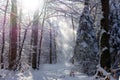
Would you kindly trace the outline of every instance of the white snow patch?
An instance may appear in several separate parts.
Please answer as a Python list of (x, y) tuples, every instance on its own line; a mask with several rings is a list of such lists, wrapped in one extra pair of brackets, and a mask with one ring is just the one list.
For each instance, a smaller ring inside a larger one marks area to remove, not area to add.
[(105, 47), (102, 49), (102, 53), (103, 52), (109, 48)]
[(82, 42), (81, 44), (84, 48), (88, 46), (86, 42)]

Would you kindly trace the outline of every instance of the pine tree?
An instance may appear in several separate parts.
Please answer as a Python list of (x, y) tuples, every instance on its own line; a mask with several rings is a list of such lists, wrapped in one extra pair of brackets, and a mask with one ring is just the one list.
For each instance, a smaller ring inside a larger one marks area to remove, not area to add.
[(96, 42), (94, 29), (93, 26), (94, 28), (94, 23), (89, 11), (89, 1), (87, 0), (85, 2), (85, 6), (82, 14), (80, 18), (78, 31), (77, 32), (77, 39), (75, 48), (74, 53), (74, 57), (75, 59), (79, 64), (80, 71), (89, 75), (91, 75), (95, 73), (96, 66), (97, 64), (96, 59), (97, 61), (96, 57), (97, 53), (96, 55), (97, 51), (97, 46)]
[(115, 63), (116, 61), (120, 55), (119, 52), (120, 54), (120, 21), (119, 23), (120, 19), (120, 9), (119, 11), (120, 6), (119, 8), (119, 3), (117, 2), (118, 0), (117, 1), (111, 0), (110, 5), (111, 3), (110, 12), (110, 27), (111, 25), (110, 34), (110, 41), (109, 42), (110, 46), (110, 50), (111, 58), (112, 66), (114, 67), (118, 64)]

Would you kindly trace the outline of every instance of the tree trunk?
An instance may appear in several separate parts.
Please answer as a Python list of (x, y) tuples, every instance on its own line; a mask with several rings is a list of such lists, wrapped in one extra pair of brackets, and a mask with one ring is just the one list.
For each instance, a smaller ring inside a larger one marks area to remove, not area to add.
[(2, 44), (1, 57), (1, 69), (5, 68), (4, 67), (3, 57), (5, 45), (5, 30), (6, 18), (7, 11), (9, 0), (7, 0), (5, 8), (4, 17), (2, 29), (3, 29), (2, 34)]
[(40, 57), (41, 53), (42, 49), (41, 51), (42, 45), (43, 32), (44, 20), (42, 22), (41, 31), (39, 43), (39, 47), (38, 58), (38, 64), (37, 68), (39, 69), (40, 61)]
[(57, 48), (56, 43), (57, 45), (56, 40), (56, 28), (54, 28), (54, 33), (53, 31), (54, 35), (53, 34), (54, 38), (54, 63), (57, 63), (57, 49), (56, 51)]
[(89, 0), (85, 0), (85, 3), (84, 3), (87, 7), (89, 4)]
[(103, 17), (101, 21), (101, 31), (102, 29), (101, 33), (102, 31), (101, 35), (100, 44), (100, 48), (101, 54), (100, 52), (101, 56), (100, 63), (101, 67), (102, 67), (106, 70), (108, 71), (110, 69), (111, 65), (110, 56), (109, 43), (109, 36), (108, 32), (110, 27), (109, 26), (109, 0), (101, 0), (102, 5)]
[(46, 9), (47, 1), (46, 1), (44, 6), (45, 8), (43, 14), (44, 12), (44, 14), (41, 26), (41, 31), (40, 35), (39, 46), (38, 59), (38, 63), (37, 68), (39, 69), (40, 62), (40, 58), (42, 49), (42, 45), (43, 33), (43, 29), (45, 21), (46, 13)]
[(9, 59), (9, 69), (11, 70), (15, 70), (16, 68), (16, 63), (17, 49), (17, 1), (15, 0), (11, 0), (12, 5), (11, 9), (10, 22), (10, 46)]
[(73, 38), (74, 44), (76, 41), (75, 34), (74, 30), (75, 32), (75, 28), (73, 16), (71, 13), (71, 20), (73, 31)]
[[(21, 46), (19, 51), (19, 55), (22, 54), (24, 44), (28, 30), (29, 26), (30, 28), (31, 22), (25, 27), (27, 27), (24, 32), (23, 40), (21, 42)], [(20, 56), (18, 60), (22, 59), (21, 58), (21, 56)]]
[(21, 53), (22, 55), (21, 50), (21, 25), (22, 13), (22, 8), (20, 8), (19, 18), (18, 29), (18, 38), (19, 36), (18, 40), (19, 44), (18, 45), (18, 52), (19, 50), (18, 54), (17, 63), (17, 68), (18, 66), (20, 70), (21, 66)]
[[(53, 53), (52, 53), (52, 29), (50, 24), (50, 55), (49, 55), (50, 56), (50, 64), (52, 64), (53, 63), (52, 56), (53, 56)], [(51, 23), (50, 23), (51, 24)]]
[(32, 52), (32, 67), (33, 69), (37, 69), (37, 49), (38, 45), (37, 47), (38, 41), (38, 30), (39, 20), (38, 16), (39, 18), (38, 12), (39, 11), (35, 12), (34, 17), (34, 21), (32, 27), (32, 32), (31, 43), (33, 51)]

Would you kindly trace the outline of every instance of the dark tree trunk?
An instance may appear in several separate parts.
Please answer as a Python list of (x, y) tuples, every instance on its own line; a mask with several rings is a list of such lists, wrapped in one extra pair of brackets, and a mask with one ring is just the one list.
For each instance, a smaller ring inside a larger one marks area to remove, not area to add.
[(9, 69), (11, 70), (15, 70), (16, 68), (16, 63), (17, 49), (17, 1), (15, 0), (11, 0), (12, 5), (11, 9), (10, 22), (10, 46), (9, 59)]
[(38, 32), (39, 18), (38, 12), (39, 11), (35, 12), (34, 17), (34, 19), (32, 27), (32, 35), (31, 40), (32, 50), (33, 48), (32, 53), (32, 67), (33, 69), (37, 69), (37, 50), (38, 44), (37, 46), (38, 42)]
[[(24, 43), (26, 39), (27, 31), (28, 33), (28, 28), (30, 27), (31, 23), (31, 22), (25, 27), (27, 27), (24, 32), (23, 40), (21, 42), (19, 53), (19, 55), (20, 55), (22, 54)], [(18, 60), (22, 59), (21, 58), (21, 56), (18, 57), (20, 58)], [(30, 63), (31, 63), (31, 62), (30, 61)]]
[(39, 70), (40, 61), (40, 57), (41, 53), (42, 49), (41, 51), (42, 45), (43, 32), (44, 20), (43, 20), (41, 28), (40, 38), (39, 43), (39, 48), (38, 59), (38, 63), (37, 67)]
[[(53, 63), (52, 56), (53, 56), (53, 53), (52, 53), (52, 29), (50, 24), (50, 55), (49, 55), (50, 56), (50, 64), (52, 64)], [(50, 23), (51, 24), (51, 23)]]
[(109, 45), (109, 36), (108, 32), (110, 27), (109, 26), (109, 0), (101, 0), (103, 15), (103, 17), (101, 21), (101, 31), (102, 29), (101, 33), (102, 31), (101, 36), (100, 44), (100, 48), (101, 54), (100, 52), (101, 56), (100, 62), (101, 68), (102, 66), (105, 70), (109, 70), (111, 66), (110, 54)]
[(4, 17), (2, 29), (3, 29), (2, 34), (2, 44), (1, 57), (1, 69), (5, 68), (4, 67), (3, 57), (5, 45), (5, 30), (6, 18), (7, 11), (9, 0), (7, 0), (5, 8)]
[(75, 34), (74, 30), (75, 32), (75, 28), (73, 16), (71, 13), (71, 20), (73, 31), (73, 41), (76, 42)]
[(53, 34), (54, 38), (54, 63), (57, 63), (57, 49), (56, 51), (57, 48), (56, 43), (57, 45), (56, 40), (56, 29), (54, 29), (54, 36)]
[(41, 27), (41, 31), (40, 35), (39, 46), (38, 59), (38, 61), (37, 64), (38, 62), (37, 67), (39, 69), (40, 62), (40, 58), (42, 49), (42, 44), (43, 34), (43, 30), (45, 21), (46, 13), (46, 9), (47, 1), (44, 6), (45, 10), (44, 8), (44, 14)]
[(21, 49), (21, 25), (22, 13), (22, 9), (21, 7), (19, 17), (18, 30), (18, 38), (19, 36), (18, 40), (19, 44), (18, 45), (18, 52), (19, 50), (18, 54), (17, 63), (17, 68), (18, 66), (20, 70), (21, 66), (21, 54), (22, 56)]
[(87, 7), (89, 4), (89, 0), (85, 0), (85, 3), (84, 3)]

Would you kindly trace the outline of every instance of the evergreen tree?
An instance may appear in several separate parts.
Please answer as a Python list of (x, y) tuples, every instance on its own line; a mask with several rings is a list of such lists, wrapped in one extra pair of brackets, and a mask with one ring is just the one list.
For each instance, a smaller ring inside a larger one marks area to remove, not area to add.
[(97, 63), (96, 60), (98, 59), (96, 58), (97, 52), (97, 47), (95, 35), (94, 29), (93, 26), (94, 28), (94, 23), (92, 17), (91, 17), (88, 4), (90, 2), (87, 0), (85, 2), (85, 6), (82, 14), (80, 18), (78, 31), (77, 32), (77, 39), (75, 48), (74, 53), (74, 59), (79, 63), (78, 67), (79, 66), (81, 72), (85, 73), (89, 75), (94, 74), (95, 72), (96, 67)]
[(118, 1), (117, 3), (118, 0), (117, 1), (111, 0), (110, 4), (111, 2), (110, 13), (110, 27), (111, 25), (110, 34), (110, 41), (109, 42), (110, 46), (110, 50), (111, 56), (112, 65), (114, 68), (116, 64), (117, 65), (116, 63), (115, 65), (115, 62), (118, 58), (120, 51), (120, 21), (119, 23), (120, 19), (120, 12), (119, 8), (120, 8)]

